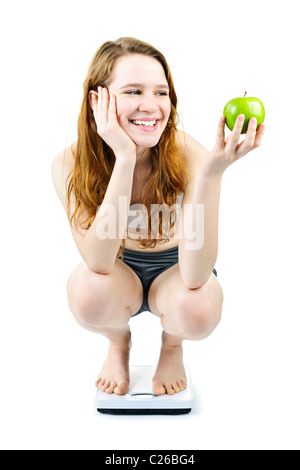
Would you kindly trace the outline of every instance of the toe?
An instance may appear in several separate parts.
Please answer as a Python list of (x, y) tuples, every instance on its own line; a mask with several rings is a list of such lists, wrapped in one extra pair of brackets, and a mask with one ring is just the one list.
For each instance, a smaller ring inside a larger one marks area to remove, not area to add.
[(154, 386), (153, 384), (153, 388), (152, 390), (155, 395), (162, 395), (166, 394), (166, 388), (159, 384), (155, 384)]
[(107, 388), (109, 388), (110, 384), (110, 381), (108, 380), (106, 380), (100, 385), (100, 389), (104, 392), (106, 392)]
[(114, 393), (118, 395), (123, 395), (127, 393), (128, 389), (128, 384), (127, 382), (123, 382), (119, 384), (118, 385), (114, 390)]
[(111, 394), (113, 393), (116, 387), (117, 383), (112, 381), (105, 391), (106, 393)]
[(177, 383), (178, 382), (174, 382), (172, 385), (173, 390), (177, 393), (181, 392), (180, 391), (180, 388)]
[(175, 392), (172, 385), (171, 384), (167, 384), (166, 387), (165, 386), (168, 395), (174, 395), (175, 393)]
[(100, 387), (104, 384), (105, 380), (100, 378), (100, 379), (97, 380), (96, 385), (100, 390), (102, 388)]
[(179, 382), (178, 380), (177, 384), (181, 392), (183, 389), (183, 385), (180, 380)]
[(187, 383), (185, 379), (184, 379), (180, 381), (179, 384), (180, 386), (181, 384), (183, 390), (184, 389), (187, 387)]

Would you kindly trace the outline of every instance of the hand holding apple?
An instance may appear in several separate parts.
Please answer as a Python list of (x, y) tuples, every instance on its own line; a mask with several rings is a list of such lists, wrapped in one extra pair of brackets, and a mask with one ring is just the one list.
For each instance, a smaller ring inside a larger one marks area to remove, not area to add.
[(265, 116), (265, 109), (263, 103), (258, 98), (252, 97), (246, 97), (247, 92), (245, 92), (244, 97), (235, 98), (231, 100), (225, 105), (223, 113), (225, 117), (227, 127), (232, 131), (238, 115), (243, 114), (245, 117), (245, 119), (241, 134), (245, 134), (247, 131), (249, 121), (252, 117), (257, 119), (257, 129), (260, 124), (264, 122)]
[(245, 138), (242, 142), (239, 142), (245, 123), (245, 114), (238, 114), (231, 133), (225, 140), (225, 115), (222, 116), (219, 121), (217, 133), (216, 143), (214, 147), (206, 156), (201, 168), (202, 173), (209, 177), (216, 174), (220, 175), (232, 164), (251, 151), (261, 145), (265, 129), (265, 124), (261, 123), (258, 127), (258, 119), (255, 117), (249, 117), (247, 125), (247, 132)]

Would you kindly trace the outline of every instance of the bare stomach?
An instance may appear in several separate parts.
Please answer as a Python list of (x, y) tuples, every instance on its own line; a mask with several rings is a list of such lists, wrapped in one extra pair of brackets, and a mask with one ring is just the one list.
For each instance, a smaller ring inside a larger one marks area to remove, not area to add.
[(140, 241), (138, 240), (127, 238), (125, 244), (125, 248), (132, 250), (139, 251), (153, 252), (157, 252), (167, 250), (175, 247), (178, 246), (178, 239), (173, 236), (168, 240), (161, 242), (158, 239), (156, 245), (154, 248), (149, 248), (151, 247), (144, 248), (140, 245)]

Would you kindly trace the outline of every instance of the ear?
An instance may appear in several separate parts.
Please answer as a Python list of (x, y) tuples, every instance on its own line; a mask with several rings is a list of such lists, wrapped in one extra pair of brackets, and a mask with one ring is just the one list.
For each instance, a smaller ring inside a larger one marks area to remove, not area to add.
[(90, 91), (89, 92), (88, 96), (89, 98), (89, 102), (92, 109), (93, 109), (92, 102), (92, 100), (93, 96), (96, 101), (98, 100), (98, 93), (92, 90)]

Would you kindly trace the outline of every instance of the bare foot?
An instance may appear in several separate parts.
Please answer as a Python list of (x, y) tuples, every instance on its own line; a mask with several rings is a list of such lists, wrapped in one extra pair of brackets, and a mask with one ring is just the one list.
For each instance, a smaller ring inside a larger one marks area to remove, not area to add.
[(129, 331), (129, 335), (126, 339), (119, 343), (110, 343), (107, 358), (104, 364), (95, 384), (100, 390), (109, 394), (114, 393), (118, 395), (123, 395), (128, 392), (129, 384), (129, 355), (131, 347), (131, 335)]
[(183, 353), (182, 342), (172, 343), (170, 340), (171, 336), (164, 332), (163, 331), (162, 340), (162, 346), (158, 365), (153, 380), (153, 393), (157, 395), (161, 395), (165, 394), (172, 395), (185, 389), (187, 385), (185, 371), (183, 363)]

